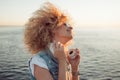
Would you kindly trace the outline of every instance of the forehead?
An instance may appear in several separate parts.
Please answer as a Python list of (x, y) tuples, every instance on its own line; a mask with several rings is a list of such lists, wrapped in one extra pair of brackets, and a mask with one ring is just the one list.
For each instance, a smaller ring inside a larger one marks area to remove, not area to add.
[(63, 26), (65, 24), (71, 26), (72, 26), (72, 20), (67, 16), (63, 16), (58, 19), (58, 24), (57, 22), (56, 28), (59, 27)]
[(67, 20), (65, 20), (60, 22), (56, 25), (59, 27), (64, 25), (64, 24), (72, 26), (72, 23)]

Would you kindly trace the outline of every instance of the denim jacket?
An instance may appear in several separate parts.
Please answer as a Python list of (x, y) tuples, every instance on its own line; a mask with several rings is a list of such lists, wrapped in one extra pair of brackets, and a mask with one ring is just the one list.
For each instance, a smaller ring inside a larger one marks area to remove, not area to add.
[[(44, 59), (46, 62), (49, 69), (49, 71), (51, 74), (54, 80), (58, 80), (58, 68), (59, 70), (58, 66), (59, 68), (57, 60), (55, 59), (49, 49), (47, 50), (46, 50), (38, 52), (37, 56), (38, 56)], [(31, 80), (36, 80), (34, 76), (33, 77), (32, 72), (30, 68), (30, 62), (32, 58), (31, 58), (29, 62), (29, 70), (31, 78)]]

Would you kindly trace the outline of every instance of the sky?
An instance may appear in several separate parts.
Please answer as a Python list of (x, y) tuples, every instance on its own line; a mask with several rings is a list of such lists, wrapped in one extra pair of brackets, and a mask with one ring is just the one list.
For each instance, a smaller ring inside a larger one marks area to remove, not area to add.
[(70, 15), (73, 19), (73, 20), (77, 27), (91, 28), (92, 27), (97, 28), (114, 27), (114, 28), (119, 27), (120, 29), (120, 0), (0, 0), (0, 25), (24, 25), (35, 10), (37, 10), (44, 2), (48, 1), (52, 3), (58, 7), (62, 10)]

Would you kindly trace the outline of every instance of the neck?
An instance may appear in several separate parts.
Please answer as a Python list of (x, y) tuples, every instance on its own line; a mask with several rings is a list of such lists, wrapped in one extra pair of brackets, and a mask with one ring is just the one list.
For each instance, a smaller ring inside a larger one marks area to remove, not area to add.
[(54, 37), (54, 40), (57, 42), (59, 42), (63, 44), (65, 51), (66, 52), (68, 52), (68, 44), (69, 40), (65, 38)]
[(70, 41), (64, 38), (54, 38), (55, 41), (58, 42), (62, 43), (65, 47), (67, 47), (67, 43)]

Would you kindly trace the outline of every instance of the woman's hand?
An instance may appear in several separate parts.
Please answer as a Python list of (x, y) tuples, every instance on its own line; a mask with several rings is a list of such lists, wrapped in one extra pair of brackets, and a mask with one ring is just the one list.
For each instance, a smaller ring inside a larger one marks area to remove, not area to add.
[(60, 42), (57, 42), (56, 44), (56, 42), (52, 45), (54, 45), (54, 57), (58, 59), (59, 67), (58, 76), (58, 80), (67, 80), (66, 69), (66, 57), (64, 47)]
[[(72, 57), (68, 56), (69, 63), (71, 64), (72, 70), (77, 70), (80, 62), (80, 51), (77, 49), (71, 49), (68, 53), (72, 52), (70, 51), (75, 51), (76, 56), (74, 57), (76, 58), (70, 58)], [(68, 55), (70, 55), (69, 53)]]
[(58, 42), (54, 42), (53, 46), (54, 50), (54, 57), (58, 59), (58, 61), (65, 61), (66, 59), (64, 47), (62, 43)]

